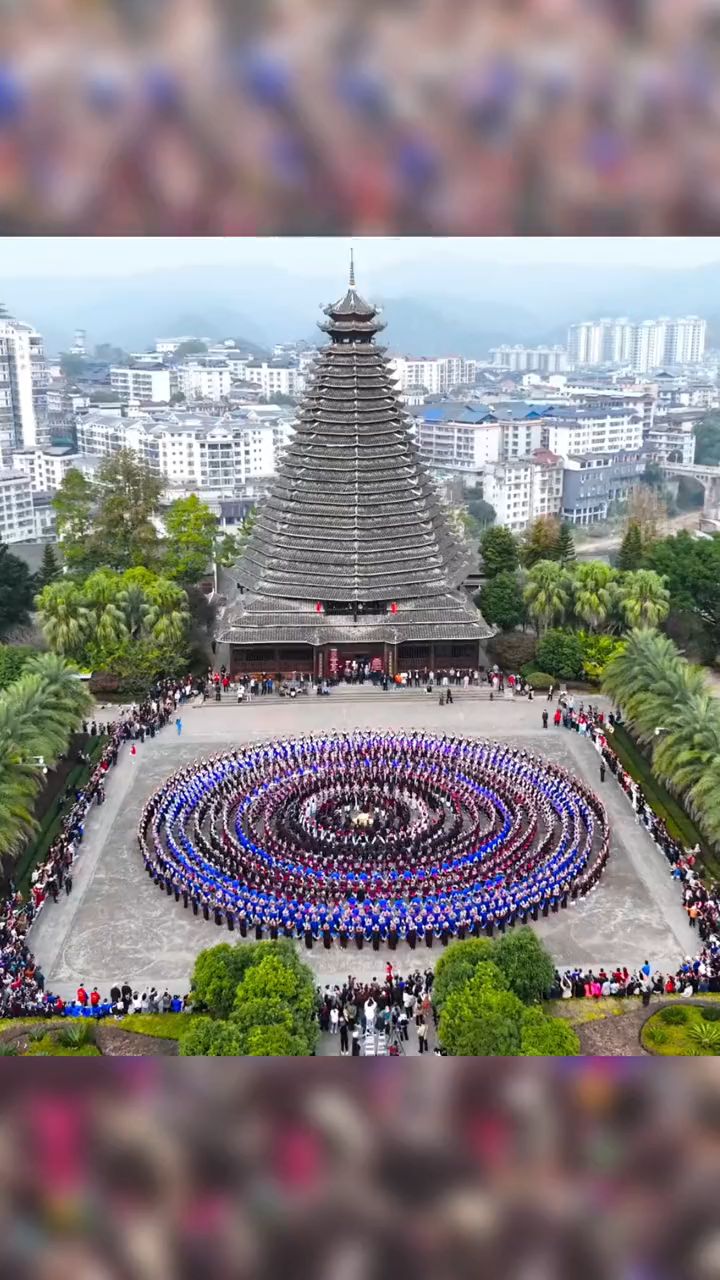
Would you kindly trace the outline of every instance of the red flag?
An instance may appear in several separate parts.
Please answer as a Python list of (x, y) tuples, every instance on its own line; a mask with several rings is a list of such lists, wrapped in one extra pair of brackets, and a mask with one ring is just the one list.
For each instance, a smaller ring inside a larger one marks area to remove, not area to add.
[(315, 606), (315, 610), (318, 614), (323, 612), (323, 604), (320, 602), (316, 602)]

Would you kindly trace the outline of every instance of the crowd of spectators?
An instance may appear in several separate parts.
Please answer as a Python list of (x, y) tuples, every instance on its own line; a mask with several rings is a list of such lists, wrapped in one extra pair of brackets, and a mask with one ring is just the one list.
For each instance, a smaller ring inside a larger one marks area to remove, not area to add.
[(385, 1045), (389, 1055), (394, 1056), (406, 1052), (404, 1046), (410, 1044), (410, 1031), (413, 1027), (419, 1053), (428, 1052), (428, 1032), (436, 1023), (432, 1001), (433, 969), (413, 972), (405, 978), (393, 969), (392, 962), (387, 962), (383, 980), (374, 977), (368, 982), (349, 975), (343, 984), (328, 985), (322, 990), (318, 987), (318, 1018), (321, 1031), (338, 1036), (340, 1056), (360, 1056), (369, 1037), (375, 1051), (378, 1040)]
[[(27, 935), (31, 925), (49, 900), (57, 902), (61, 894), (70, 895), (73, 885), (73, 868), (82, 844), (87, 814), (92, 805), (101, 805), (104, 801), (108, 773), (116, 764), (123, 745), (128, 744), (131, 751), (148, 736), (152, 737), (174, 717), (177, 706), (188, 697), (191, 681), (166, 680), (158, 682), (145, 700), (120, 713), (117, 718), (106, 722), (88, 721), (83, 724), (83, 733), (91, 739), (106, 739), (86, 784), (76, 791), (74, 801), (64, 817), (60, 832), (53, 841), (44, 859), (31, 872), (29, 893), (24, 894), (12, 882), (8, 894), (0, 906), (0, 1016), (24, 1016), (37, 1013), (52, 1013), (56, 998), (45, 990), (45, 979), (28, 946)], [(67, 799), (63, 795), (58, 802), (61, 808)], [(86, 753), (81, 752), (82, 760), (87, 761)]]
[(3, 7), (3, 63), (0, 85), (1, 150), (0, 217), (6, 230), (106, 235), (215, 235), (387, 233), (464, 235), (713, 234), (720, 220), (717, 71), (718, 13), (714, 0), (483, 0), (416, 0), (360, 6), (350, 0), (276, 0), (238, 5), (225, 0), (93, 0), (9, 0)]

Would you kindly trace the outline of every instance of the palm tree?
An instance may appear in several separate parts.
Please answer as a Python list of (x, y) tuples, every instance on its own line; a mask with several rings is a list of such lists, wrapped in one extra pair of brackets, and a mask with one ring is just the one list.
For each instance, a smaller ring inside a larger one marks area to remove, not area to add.
[(601, 561), (592, 561), (576, 566), (573, 575), (574, 611), (577, 617), (593, 631), (603, 629), (611, 615), (614, 606), (617, 574), (610, 566)]
[(139, 585), (130, 585), (121, 592), (118, 599), (118, 603), (123, 613), (127, 629), (132, 639), (137, 639), (149, 629), (152, 606), (145, 590)]
[(71, 736), (91, 704), (91, 698), (75, 671), (54, 654), (39, 654), (30, 659), (21, 677), (0, 696), (0, 855), (16, 853), (36, 826), (33, 814), (34, 802), (42, 783), (44, 766), (51, 766), (67, 748)]
[(641, 569), (625, 573), (620, 584), (619, 599), (619, 607), (628, 625), (635, 627), (656, 627), (666, 618), (669, 611), (669, 592), (666, 587), (664, 578), (652, 570)]
[(629, 698), (640, 691), (645, 692), (652, 689), (656, 681), (674, 665), (679, 666), (682, 660), (676, 646), (669, 638), (655, 631), (639, 628), (630, 632), (624, 649), (607, 664), (603, 685), (604, 691), (621, 707), (625, 710)]
[(69, 733), (75, 732), (82, 719), (91, 709), (93, 700), (86, 685), (79, 678), (79, 673), (76, 668), (54, 653), (39, 653), (32, 656), (26, 664), (25, 672), (38, 675), (42, 679), (48, 706), (59, 711), (66, 719)]
[(47, 585), (36, 598), (36, 605), (43, 634), (51, 648), (57, 653), (72, 657), (80, 657), (85, 642), (92, 628), (92, 616), (82, 592), (73, 581), (64, 580)]
[(124, 610), (115, 603), (108, 603), (101, 611), (95, 631), (95, 637), (104, 650), (109, 651), (117, 650), (129, 636)]
[(700, 693), (691, 693), (686, 701), (674, 707), (670, 725), (658, 740), (653, 753), (653, 767), (658, 776), (681, 795), (697, 784), (713, 764), (720, 759), (720, 714), (715, 697), (707, 690)]
[(708, 766), (702, 777), (686, 794), (684, 800), (692, 816), (699, 824), (710, 841), (716, 845), (720, 845), (720, 760), (716, 760)]
[(529, 614), (535, 623), (538, 631), (549, 628), (555, 623), (560, 624), (565, 618), (570, 600), (571, 580), (566, 570), (559, 564), (553, 561), (540, 561), (529, 570), (524, 595)]
[(154, 623), (152, 630), (153, 637), (160, 643), (174, 648), (181, 644), (185, 635), (188, 622), (188, 614), (179, 610), (173, 610), (161, 614)]

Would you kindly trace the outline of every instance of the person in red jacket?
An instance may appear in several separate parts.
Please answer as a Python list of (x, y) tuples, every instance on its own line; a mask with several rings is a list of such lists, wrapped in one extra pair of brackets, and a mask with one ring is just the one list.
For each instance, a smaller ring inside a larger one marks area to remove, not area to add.
[(88, 994), (82, 981), (76, 992), (77, 1002), (84, 1008), (88, 1001)]
[(100, 994), (95, 986), (92, 991), (90, 995), (90, 1003), (92, 1008), (96, 1008), (100, 1003)]

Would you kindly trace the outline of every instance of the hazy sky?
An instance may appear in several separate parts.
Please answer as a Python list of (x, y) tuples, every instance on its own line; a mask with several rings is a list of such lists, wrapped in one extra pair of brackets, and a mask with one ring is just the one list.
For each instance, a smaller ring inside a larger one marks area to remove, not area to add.
[(245, 263), (272, 263), (302, 275), (315, 275), (320, 267), (344, 271), (351, 243), (355, 248), (359, 269), (381, 269), (389, 264), (448, 256), (474, 265), (492, 261), (521, 264), (558, 262), (585, 265), (615, 265), (688, 268), (720, 260), (720, 238), (557, 238), (447, 239), (387, 237), (350, 239), (345, 237), (315, 239), (271, 238), (37, 238), (0, 239), (0, 278), (36, 276), (64, 277), (126, 275), (161, 268), (206, 265), (241, 266)]

